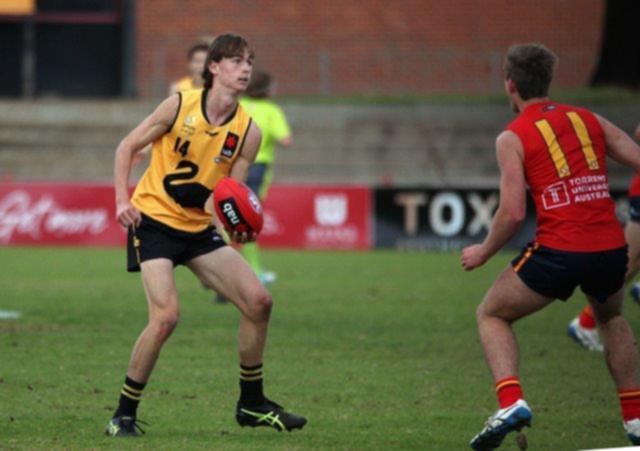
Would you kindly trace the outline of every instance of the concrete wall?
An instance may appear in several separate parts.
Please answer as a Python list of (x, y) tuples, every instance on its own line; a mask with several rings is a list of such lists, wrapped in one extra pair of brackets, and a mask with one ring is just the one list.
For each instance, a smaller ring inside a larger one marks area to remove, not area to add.
[[(276, 168), (276, 180), (282, 182), (298, 182), (388, 184), (495, 184), (498, 176), (494, 151), (495, 137), (513, 116), (506, 105), (440, 105), (357, 106), (285, 104), (285, 110), (292, 123), (295, 144), (289, 149), (279, 150)], [(24, 180), (110, 180), (112, 175), (113, 153), (120, 139), (154, 108), (154, 104), (125, 102), (4, 102), (0, 103), (0, 176)], [(595, 110), (631, 132), (640, 118), (640, 106), (596, 107)], [(612, 165), (612, 179), (617, 184), (626, 184), (631, 171)]]
[(232, 1), (191, 0), (183, 2), (172, 0), (138, 0), (136, 5), (137, 79), (139, 92), (146, 98), (165, 94), (168, 83), (184, 75), (187, 49), (199, 38), (231, 31), (246, 36), (257, 53), (256, 65), (274, 72), (280, 82), (281, 91), (287, 93), (370, 93), (487, 92), (499, 89), (501, 80), (501, 60), (506, 47), (515, 42), (543, 42), (557, 52), (561, 60), (555, 87), (585, 86), (597, 62), (604, 12), (604, 0), (393, 0), (357, 0), (348, 2), (336, 0), (274, 0)]

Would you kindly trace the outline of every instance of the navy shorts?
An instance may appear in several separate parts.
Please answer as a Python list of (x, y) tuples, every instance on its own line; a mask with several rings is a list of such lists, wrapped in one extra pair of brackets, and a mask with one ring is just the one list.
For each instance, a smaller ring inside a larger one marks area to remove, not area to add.
[(185, 263), (194, 258), (218, 249), (226, 245), (223, 239), (216, 231), (215, 227), (211, 226), (200, 232), (192, 233), (177, 230), (142, 214), (142, 222), (134, 229), (130, 227), (128, 231), (127, 248), (127, 272), (139, 272), (141, 263), (147, 260), (159, 258), (165, 258), (171, 260), (175, 266)]
[(246, 182), (247, 186), (258, 196), (260, 196), (262, 191), (269, 165), (262, 163), (255, 163), (250, 166)]
[(634, 222), (640, 223), (640, 196), (634, 196), (629, 198), (629, 219)]
[(512, 266), (522, 281), (531, 289), (544, 296), (557, 299), (566, 300), (572, 295), (576, 287), (580, 287), (585, 294), (596, 298), (599, 302), (603, 302), (611, 295), (615, 293), (623, 287), (628, 261), (627, 246), (615, 249), (596, 252), (571, 252), (557, 250), (542, 246), (537, 243), (531, 243), (522, 250), (519, 256), (512, 261)]

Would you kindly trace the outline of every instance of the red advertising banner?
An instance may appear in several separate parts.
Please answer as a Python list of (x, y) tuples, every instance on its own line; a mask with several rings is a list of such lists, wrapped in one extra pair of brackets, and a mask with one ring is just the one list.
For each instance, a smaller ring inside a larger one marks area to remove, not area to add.
[[(0, 245), (60, 245), (117, 246), (125, 244), (125, 232), (115, 220), (115, 211), (113, 187), (109, 184), (69, 183), (8, 183), (0, 183)], [(258, 241), (266, 247), (277, 247), (315, 249), (369, 249), (371, 245), (371, 190), (365, 187), (339, 186), (275, 185), (271, 188), (264, 206), (265, 214), (265, 225)]]
[(115, 219), (114, 191), (112, 186), (103, 184), (53, 183), (0, 183), (0, 245), (78, 245), (111, 246), (124, 244), (126, 239), (125, 232)]
[(371, 245), (371, 191), (369, 187), (337, 186), (280, 185), (271, 187), (264, 203), (265, 223), (258, 242), (265, 247), (282, 247), (312, 249), (369, 249)]

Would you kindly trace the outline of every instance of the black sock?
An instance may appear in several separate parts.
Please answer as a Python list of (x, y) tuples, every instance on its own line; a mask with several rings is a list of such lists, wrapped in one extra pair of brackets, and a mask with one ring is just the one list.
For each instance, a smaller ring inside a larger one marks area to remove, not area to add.
[(127, 376), (123, 385), (119, 401), (119, 405), (113, 417), (121, 416), (134, 417), (135, 419), (138, 406), (141, 399), (143, 390), (146, 385), (146, 383), (137, 382), (131, 379)]
[(263, 391), (263, 378), (262, 363), (254, 366), (245, 366), (241, 364), (240, 367), (240, 387), (241, 391), (240, 398), (240, 402), (245, 405), (254, 406), (262, 404), (265, 402)]

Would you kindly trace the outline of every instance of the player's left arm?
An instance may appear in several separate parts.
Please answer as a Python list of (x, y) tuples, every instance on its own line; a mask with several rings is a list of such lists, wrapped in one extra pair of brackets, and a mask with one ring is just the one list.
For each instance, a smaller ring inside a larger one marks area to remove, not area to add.
[(249, 128), (239, 155), (235, 161), (231, 170), (230, 175), (231, 177), (243, 182), (246, 180), (249, 168), (255, 160), (261, 143), (262, 135), (260, 130), (255, 121), (252, 121)]
[[(254, 162), (258, 152), (262, 138), (261, 131), (254, 121), (252, 121), (249, 128), (239, 155), (236, 159), (232, 167), (230, 174), (231, 177), (244, 182), (247, 177), (249, 168)], [(240, 243), (244, 243), (256, 240), (257, 236), (253, 231), (248, 235), (245, 231), (241, 234), (234, 232), (232, 236), (233, 241)]]
[(497, 138), (496, 149), (498, 162), (501, 174), (500, 189), (500, 201), (499, 206), (495, 214), (488, 234), (483, 243), (466, 247), (462, 252), (461, 261), (463, 268), (468, 271), (472, 270), (482, 265), (500, 250), (518, 230), (526, 215), (526, 182), (524, 172), (524, 151), (519, 138), (512, 131), (505, 131)]
[(608, 155), (618, 162), (633, 169), (636, 173), (640, 173), (640, 146), (625, 132), (601, 116), (597, 116), (604, 133), (606, 149)]

